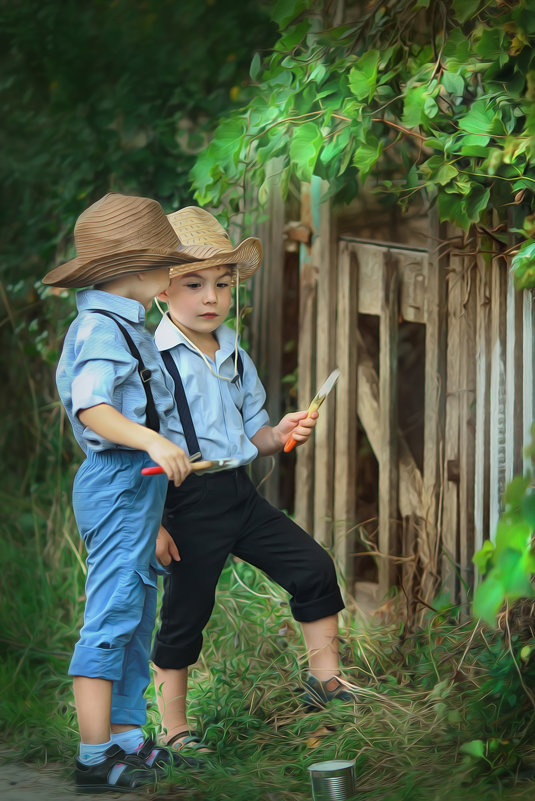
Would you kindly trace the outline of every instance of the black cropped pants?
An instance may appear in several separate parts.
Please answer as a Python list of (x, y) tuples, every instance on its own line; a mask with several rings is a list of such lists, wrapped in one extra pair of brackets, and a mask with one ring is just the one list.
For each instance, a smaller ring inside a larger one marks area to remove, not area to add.
[(295, 619), (300, 622), (311, 622), (336, 614), (344, 607), (332, 558), (313, 538), (285, 515), (259, 495), (243, 467), (234, 470), (200, 476), (190, 475), (180, 487), (169, 486), (163, 523), (172, 536), (180, 552), (181, 560), (171, 562), (169, 575), (165, 577), (160, 626), (155, 638), (152, 655), (155, 665), (165, 669), (181, 669), (196, 662), (202, 648), (202, 632), (210, 617), (214, 605), (216, 585), (228, 556), (232, 554), (260, 569), (290, 594), (290, 608)]

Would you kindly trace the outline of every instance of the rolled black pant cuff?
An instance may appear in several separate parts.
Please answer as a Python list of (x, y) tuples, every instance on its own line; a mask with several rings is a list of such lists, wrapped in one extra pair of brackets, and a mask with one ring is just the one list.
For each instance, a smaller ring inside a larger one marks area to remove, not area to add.
[(151, 656), (152, 660), (157, 667), (164, 669), (171, 669), (180, 670), (194, 664), (198, 659), (202, 647), (192, 647), (188, 649), (180, 648), (162, 643), (155, 642)]
[(290, 602), (290, 606), (293, 616), (296, 621), (304, 623), (313, 622), (336, 614), (346, 607), (338, 587), (328, 595), (306, 602), (298, 602), (293, 599)]

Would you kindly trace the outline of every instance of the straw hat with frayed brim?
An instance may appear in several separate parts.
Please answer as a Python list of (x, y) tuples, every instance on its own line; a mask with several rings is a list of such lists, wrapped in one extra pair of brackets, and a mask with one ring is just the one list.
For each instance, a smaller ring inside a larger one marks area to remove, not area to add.
[(239, 280), (246, 279), (253, 275), (261, 265), (263, 256), (262, 244), (258, 238), (249, 237), (234, 248), (227, 232), (214, 216), (204, 209), (198, 207), (190, 206), (181, 209), (167, 216), (175, 232), (181, 240), (179, 251), (182, 255), (200, 260), (200, 263), (194, 266), (185, 264), (171, 268), (170, 277), (173, 278), (193, 270), (198, 271), (208, 267), (224, 265), (236, 265), (239, 271)]
[(77, 254), (75, 258), (51, 270), (43, 279), (44, 284), (69, 288), (85, 287), (104, 282), (129, 273), (142, 272), (196, 261), (197, 257), (186, 252), (181, 241), (170, 224), (161, 206), (157, 201), (147, 198), (108, 193), (85, 210), (77, 220), (74, 230), (74, 237)]

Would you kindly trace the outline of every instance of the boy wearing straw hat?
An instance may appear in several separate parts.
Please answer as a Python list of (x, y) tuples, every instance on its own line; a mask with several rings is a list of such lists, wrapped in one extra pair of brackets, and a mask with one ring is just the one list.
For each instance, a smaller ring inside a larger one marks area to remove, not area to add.
[[(74, 230), (77, 257), (49, 272), (42, 281), (52, 286), (83, 288), (77, 295), (78, 315), (68, 329), (57, 370), (57, 387), (76, 439), (87, 457), (74, 477), (73, 509), (87, 553), (86, 602), (83, 625), (70, 665), (81, 740), (79, 755), (74, 764), (77, 792), (127, 791), (155, 781), (168, 764), (189, 764), (144, 737), (141, 727), (146, 721), (144, 692), (149, 682), (149, 651), (155, 617), (157, 595), (155, 545), (169, 479), (176, 488), (190, 472), (189, 459), (176, 443), (180, 427), (170, 379), (143, 321), (154, 297), (169, 287), (169, 268), (195, 259), (180, 251), (180, 241), (156, 200), (110, 193), (92, 205), (79, 217)], [(163, 468), (165, 475), (149, 482), (141, 478), (141, 468), (153, 461)]]
[[(238, 345), (238, 282), (251, 276), (261, 265), (262, 249), (259, 239), (249, 237), (234, 248), (225, 230), (211, 214), (197, 207), (187, 207), (168, 216), (182, 243), (181, 251), (204, 261), (198, 264), (171, 268), (171, 285), (157, 297), (169, 306), (155, 333), (155, 342), (175, 383), (175, 395), (182, 424), (180, 443), (191, 454), (200, 452), (203, 459), (234, 458), (240, 467), (215, 474), (191, 475), (179, 488), (170, 485), (157, 545), (158, 559), (170, 569), (165, 578), (160, 627), (153, 647), (156, 686), (166, 744), (175, 748), (203, 749), (199, 736), (187, 728), (186, 705), (188, 666), (196, 662), (202, 646), (202, 631), (211, 616), (216, 585), (228, 554), (232, 554), (258, 567), (291, 594), (290, 606), (295, 619), (301, 623), (309, 659), (309, 674), (305, 684), (305, 702), (318, 707), (333, 699), (353, 700), (339, 676), (337, 615), (344, 606), (331, 557), (313, 538), (258, 494), (244, 468), (257, 456), (279, 453), (291, 434), (299, 445), (307, 441), (316, 423), (317, 411), (308, 418), (305, 411), (286, 414), (276, 426), (271, 427), (264, 407), (265, 393), (252, 360)], [(236, 332), (224, 325), (231, 302), (231, 284), (236, 285)]]

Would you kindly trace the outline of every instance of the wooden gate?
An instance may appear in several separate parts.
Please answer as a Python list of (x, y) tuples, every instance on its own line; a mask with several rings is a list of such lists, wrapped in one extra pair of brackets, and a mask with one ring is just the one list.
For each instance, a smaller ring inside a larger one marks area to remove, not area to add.
[[(336, 365), (342, 372), (336, 389), (323, 406), (313, 441), (296, 451), (294, 518), (333, 552), (349, 596), (377, 606), (391, 585), (402, 586), (410, 606), (429, 602), (440, 586), (462, 602), (474, 583), (472, 556), (486, 538), (494, 536), (505, 483), (528, 466), (522, 452), (534, 417), (534, 319), (533, 292), (515, 292), (507, 262), (499, 252), (485, 262), (472, 254), (482, 249), (462, 233), (440, 230), (430, 218), (426, 248), (338, 236), (336, 218), (328, 203), (320, 203), (321, 181), (303, 186), (299, 228), (293, 238), (299, 241), (299, 291), (298, 406), (305, 409), (316, 389)], [(284, 296), (284, 207), (276, 203), (261, 235), (269, 250), (261, 279), (263, 304), (256, 308), (256, 356), (269, 367), (270, 403), (276, 419), (280, 381), (281, 325), (276, 305)], [(276, 473), (266, 493), (277, 502)]]

